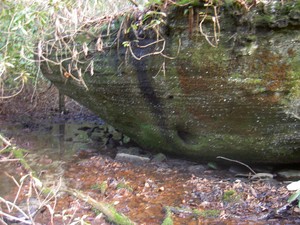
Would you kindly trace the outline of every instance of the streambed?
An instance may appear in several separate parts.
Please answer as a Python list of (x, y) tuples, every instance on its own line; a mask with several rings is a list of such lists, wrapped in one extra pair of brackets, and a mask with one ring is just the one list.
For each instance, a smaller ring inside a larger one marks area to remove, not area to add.
[[(151, 160), (147, 163), (131, 162), (114, 160), (119, 148), (119, 141), (112, 139), (111, 130), (95, 117), (87, 117), (83, 119), (66, 119), (63, 115), (54, 118), (43, 120), (43, 122), (17, 118), (0, 118), (1, 133), (11, 138), (15, 145), (28, 151), (26, 159), (45, 184), (50, 184), (57, 181), (61, 177), (62, 185), (80, 190), (95, 199), (113, 204), (119, 212), (124, 214), (138, 224), (161, 224), (165, 216), (164, 207), (174, 207), (172, 217), (175, 224), (299, 224), (299, 212), (296, 207), (291, 209), (283, 215), (276, 215), (267, 221), (260, 218), (285, 205), (291, 193), (287, 191), (285, 182), (273, 179), (265, 180), (251, 180), (241, 177), (235, 177), (236, 173), (248, 173), (248, 169), (230, 162), (224, 163), (217, 161), (202, 165), (180, 159), (176, 159), (168, 157), (154, 160), (155, 156), (141, 150), (141, 157), (147, 156)], [(93, 207), (66, 194), (62, 194), (56, 200), (54, 224), (65, 224), (63, 213), (74, 214), (73, 218), (82, 218), (92, 224), (109, 224)], [(18, 162), (0, 163), (0, 196), (6, 199), (12, 199), (16, 192), (16, 186), (4, 172), (14, 175), (18, 178), (24, 173)], [(38, 213), (36, 217), (37, 222), (41, 224), (50, 224), (50, 215), (46, 211)], [(253, 167), (258, 170), (268, 170), (273, 173), (277, 169), (273, 167)], [(123, 144), (122, 148), (132, 148), (130, 144)], [(193, 209), (200, 213), (196, 216), (192, 213)], [(105, 190), (100, 188), (102, 184), (106, 184)]]

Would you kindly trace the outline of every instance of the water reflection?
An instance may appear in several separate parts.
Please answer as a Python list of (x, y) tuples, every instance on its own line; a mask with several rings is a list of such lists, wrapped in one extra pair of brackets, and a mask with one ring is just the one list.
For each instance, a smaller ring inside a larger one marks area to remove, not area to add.
[[(78, 123), (68, 123), (46, 124), (42, 123), (38, 124), (28, 123), (21, 122), (20, 123), (3, 121), (0, 117), (1, 133), (8, 137), (12, 137), (12, 141), (15, 146), (28, 150), (30, 152), (26, 156), (26, 160), (35, 171), (39, 172), (45, 170), (51, 171), (51, 173), (55, 173), (61, 165), (72, 160), (72, 156), (77, 154), (81, 149), (91, 149), (92, 144), (93, 144), (89, 138), (85, 129), (80, 129), (83, 127), (93, 127), (95, 126), (94, 122)], [(12, 179), (8, 177), (5, 173), (7, 173), (17, 178), (17, 180), (20, 175), (15, 172), (17, 172), (15, 168), (17, 166), (16, 162), (0, 162), (0, 197), (8, 194), (15, 185)], [(59, 173), (62, 173), (61, 168)]]
[(5, 164), (4, 162), (0, 162), (0, 196), (3, 196), (9, 193), (11, 189), (14, 185), (13, 180), (7, 176), (5, 172), (8, 168), (3, 164)]
[(58, 143), (59, 155), (62, 157), (64, 155), (65, 151), (65, 124), (63, 123), (64, 124), (60, 124), (59, 127), (59, 145)]

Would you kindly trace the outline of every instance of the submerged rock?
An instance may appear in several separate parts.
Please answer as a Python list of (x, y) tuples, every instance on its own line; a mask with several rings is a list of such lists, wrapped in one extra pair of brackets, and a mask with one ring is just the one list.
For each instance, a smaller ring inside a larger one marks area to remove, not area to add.
[[(62, 92), (84, 105), (145, 149), (181, 156), (197, 161), (211, 160), (218, 156), (222, 156), (246, 162), (281, 163), (300, 162), (300, 125), (298, 105), (292, 104), (300, 100), (300, 83), (299, 79), (300, 69), (300, 30), (295, 28), (300, 27), (296, 9), (287, 8), (276, 15), (268, 6), (253, 7), (248, 12), (231, 5), (220, 6), (218, 21), (221, 30), (216, 30), (216, 19), (211, 8), (207, 10), (199, 5), (187, 8), (171, 7), (163, 14), (155, 14), (156, 17), (143, 21), (122, 17), (112, 20), (110, 32), (104, 29), (106, 36), (101, 36), (103, 28), (96, 25), (86, 26), (84, 30), (69, 38), (55, 39), (45, 42), (43, 56), (49, 60), (41, 63), (41, 69), (45, 77), (52, 81)], [(165, 25), (155, 26), (151, 22), (155, 19)], [(206, 20), (201, 12), (209, 13)], [(137, 24), (135, 28), (127, 28), (132, 24)], [(274, 17), (277, 21), (270, 21)]]

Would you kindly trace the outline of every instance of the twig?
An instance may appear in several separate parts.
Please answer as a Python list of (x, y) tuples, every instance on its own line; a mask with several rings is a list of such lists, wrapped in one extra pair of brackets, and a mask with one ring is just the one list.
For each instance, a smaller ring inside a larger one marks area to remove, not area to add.
[[(161, 49), (161, 50), (154, 52), (143, 55), (139, 57), (134, 54), (131, 46), (131, 43), (129, 43), (128, 47), (132, 56), (137, 60), (139, 60), (139, 61), (144, 58), (152, 55), (157, 55), (162, 54), (165, 49), (165, 40), (163, 40), (163, 45)], [(157, 41), (150, 44), (154, 44), (159, 42), (162, 40), (159, 40)]]
[(0, 98), (4, 100), (5, 99), (9, 99), (14, 97), (20, 94), (23, 90), (25, 83), (23, 79), (22, 80), (21, 88), (14, 94), (9, 96), (1, 96)]
[(11, 159), (5, 158), (3, 159), (4, 158), (0, 159), (0, 162), (8, 162), (19, 161), (19, 159)]
[(138, 7), (139, 6), (137, 2), (134, 0), (127, 0), (130, 2), (135, 6)]
[(11, 146), (11, 143), (5, 138), (0, 134), (0, 138), (4, 143), (6, 146)]
[(228, 161), (237, 163), (242, 165), (246, 167), (254, 174), (256, 174), (256, 173), (251, 167), (244, 163), (237, 160), (230, 159), (225, 157), (219, 156), (215, 158), (220, 159), (227, 160)]
[[(205, 38), (209, 44), (213, 47), (217, 47), (218, 45), (220, 34), (220, 25), (218, 17), (218, 11), (217, 13), (218, 6), (213, 5), (213, 3), (214, 2), (210, 1), (207, 3), (206, 12), (201, 21), (199, 24), (199, 28), (200, 32)], [(204, 33), (203, 28), (203, 24), (207, 17), (208, 16), (207, 11), (209, 6), (213, 7), (214, 12), (214, 16), (212, 16), (213, 25), (214, 35), (215, 36), (210, 36)], [(208, 39), (213, 37), (214, 43), (213, 43)]]
[(4, 216), (7, 223), (8, 222), (10, 223), (8, 224), (19, 222), (21, 222), (25, 224), (32, 224), (32, 222), (25, 219), (19, 218), (8, 214), (4, 212), (0, 211), (0, 215)]
[(206, 34), (204, 32), (202, 28), (202, 25), (205, 20), (207, 16), (207, 14), (205, 14), (199, 25), (200, 32), (205, 38), (209, 44), (213, 47), (218, 47), (212, 43), (209, 39), (209, 36)]
[(7, 205), (12, 206), (12, 208), (14, 208), (18, 210), (18, 212), (19, 212), (23, 215), (25, 219), (24, 219), (13, 216), (1, 211), (0, 210), (0, 215), (2, 215), (11, 220), (14, 220), (22, 222), (28, 224), (33, 224), (27, 220), (26, 219), (27, 217), (28, 219), (28, 215), (18, 206), (14, 203), (7, 201), (4, 199), (0, 197), (0, 201), (6, 204)]
[[(45, 206), (49, 211), (51, 216), (51, 225), (53, 225), (53, 218), (54, 210), (56, 203), (57, 194), (61, 187), (61, 178), (57, 186), (57, 187), (46, 194), (44, 193), (41, 185), (39, 180), (31, 174), (27, 174), (20, 179), (20, 184), (16, 181), (14, 177), (7, 174), (6, 175), (13, 179), (18, 187), (18, 191), (13, 202), (8, 201), (0, 197), (0, 202), (5, 203), (8, 212), (3, 212), (0, 207), (0, 215), (2, 215), (4, 220), (10, 224), (13, 223), (21, 222), (24, 224), (35, 224), (34, 219), (35, 215)], [(28, 193), (26, 193), (27, 198), (26, 201), (26, 206), (22, 207), (17, 203), (21, 191), (25, 191), (23, 190), (25, 179), (29, 179), (29, 188)], [(22, 217), (16, 216), (11, 214), (14, 208)], [(54, 199), (54, 207), (50, 206), (49, 202)], [(31, 201), (33, 200), (38, 201), (38, 205)]]

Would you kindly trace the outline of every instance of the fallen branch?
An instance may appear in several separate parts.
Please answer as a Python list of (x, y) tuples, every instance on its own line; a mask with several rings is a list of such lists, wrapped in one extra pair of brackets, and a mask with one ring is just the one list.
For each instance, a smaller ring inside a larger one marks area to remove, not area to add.
[(2, 158), (0, 158), (0, 162), (8, 162), (19, 161), (19, 159), (11, 159), (4, 157)]
[[(47, 207), (51, 216), (50, 220), (52, 221), (51, 224), (54, 225), (53, 220), (54, 208), (49, 204), (54, 198), (55, 202), (53, 204), (55, 208), (57, 194), (61, 186), (61, 179), (58, 186), (48, 191), (44, 189), (42, 184), (40, 180), (31, 174), (27, 174), (20, 178), (20, 183), (12, 176), (6, 173), (7, 176), (11, 178), (18, 187), (18, 190), (15, 197), (13, 201), (9, 201), (4, 199), (5, 198), (0, 197), (0, 203), (5, 206), (5, 210), (4, 212), (0, 206), (0, 222), (2, 218), (3, 224), (13, 224), (17, 223), (26, 224), (35, 224), (34, 219), (39, 212), (44, 211)], [(20, 202), (19, 203), (21, 192), (24, 192), (25, 188), (28, 191), (24, 194), (27, 198)]]
[(129, 219), (129, 218), (122, 214), (118, 213), (116, 209), (111, 205), (107, 203), (97, 201), (89, 196), (77, 190), (73, 189), (65, 189), (67, 190), (63, 190), (68, 193), (81, 200), (86, 202), (95, 208), (100, 211), (106, 216), (109, 221), (117, 225), (134, 225), (136, 224)]
[(26, 217), (22, 218), (16, 217), (1, 211), (0, 210), (0, 215), (3, 216), (3, 223), (4, 221), (6, 225), (8, 223), (10, 224), (22, 222), (24, 224), (31, 224), (33, 223), (25, 218)]
[(256, 174), (256, 173), (251, 167), (244, 163), (237, 160), (230, 159), (225, 157), (219, 156), (215, 158), (220, 159), (227, 160), (228, 161), (237, 163), (242, 165), (246, 167), (254, 174)]

